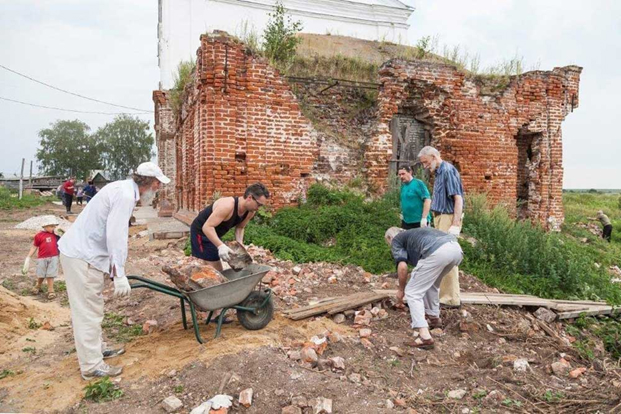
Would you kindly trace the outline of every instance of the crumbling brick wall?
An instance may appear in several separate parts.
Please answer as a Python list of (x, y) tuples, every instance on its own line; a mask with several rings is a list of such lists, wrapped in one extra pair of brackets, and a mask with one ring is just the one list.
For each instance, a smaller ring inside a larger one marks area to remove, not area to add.
[[(318, 153), (317, 138), (309, 120), (304, 117), (288, 83), (264, 59), (253, 56), (243, 44), (222, 33), (201, 36), (201, 45), (197, 52), (196, 69), (193, 82), (186, 87), (184, 101), (176, 122), (172, 139), (174, 147), (170, 146), (163, 127), (156, 131), (160, 161), (165, 167), (174, 166), (174, 191), (169, 184), (166, 196), (173, 200), (177, 210), (197, 212), (211, 201), (215, 193), (225, 196), (242, 194), (246, 187), (255, 182), (263, 182), (273, 195), (271, 204), (276, 208), (294, 203), (303, 195), (310, 182), (312, 169)], [(154, 97), (160, 120), (164, 119), (159, 100), (166, 96), (156, 90)]]
[(468, 76), (452, 66), (430, 62), (396, 60), (385, 63), (380, 70), (381, 84), (380, 88), (377, 132), (369, 143), (365, 161), (369, 177), (379, 188), (385, 188), (394, 144), (389, 122), (397, 115), (412, 114), (431, 134), (431, 144), (441, 151), (443, 158), (455, 164), (460, 171), (467, 193), (486, 192), (491, 203), (505, 202), (512, 206), (519, 204), (518, 215), (538, 221), (548, 228), (557, 229), (564, 219), (562, 203), (562, 184), (563, 180), (561, 123), (570, 111), (578, 106), (578, 90), (581, 67), (569, 66), (548, 71), (536, 71), (505, 79), (506, 85), (498, 85), (503, 79), (483, 80)]
[(164, 91), (153, 91), (153, 99), (155, 106), (155, 120), (154, 127), (157, 139), (156, 140), (158, 159), (158, 163), (164, 174), (172, 180), (168, 185), (162, 187), (158, 194), (160, 201), (165, 200), (172, 204), (175, 202), (176, 166), (175, 144), (174, 140), (176, 128), (176, 122), (169, 104), (168, 105), (167, 93)]

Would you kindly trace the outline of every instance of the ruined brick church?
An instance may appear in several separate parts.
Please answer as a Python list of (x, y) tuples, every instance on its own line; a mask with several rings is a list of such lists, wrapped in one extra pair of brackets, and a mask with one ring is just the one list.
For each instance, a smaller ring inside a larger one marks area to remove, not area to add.
[[(163, 191), (164, 205), (179, 218), (188, 220), (216, 195), (239, 195), (251, 182), (262, 181), (273, 193), (272, 205), (276, 208), (297, 203), (313, 182), (328, 180), (344, 183), (356, 177), (363, 177), (371, 188), (380, 193), (387, 188), (389, 176), (403, 163), (415, 163), (418, 151), (425, 145), (433, 145), (440, 150), (444, 159), (454, 164), (461, 173), (466, 193), (486, 192), (491, 203), (503, 202), (515, 209), (517, 217), (535, 220), (552, 229), (558, 228), (563, 221), (562, 194), (563, 169), (561, 123), (578, 105), (581, 67), (568, 66), (547, 71), (533, 71), (509, 78), (504, 86), (470, 75), (450, 65), (435, 62), (399, 59), (387, 61), (380, 67), (377, 99), (374, 106), (357, 118), (339, 117), (338, 104), (355, 94), (356, 85), (334, 85), (330, 90), (311, 93), (308, 101), (300, 96), (300, 89), (262, 58), (253, 55), (243, 43), (221, 32), (201, 35), (192, 82), (185, 89), (183, 104), (179, 113), (172, 113), (167, 90), (158, 90), (153, 93), (159, 163), (172, 181)], [(327, 116), (319, 121), (338, 127), (350, 123), (356, 139), (328, 134), (304, 113), (303, 104), (326, 110)]]

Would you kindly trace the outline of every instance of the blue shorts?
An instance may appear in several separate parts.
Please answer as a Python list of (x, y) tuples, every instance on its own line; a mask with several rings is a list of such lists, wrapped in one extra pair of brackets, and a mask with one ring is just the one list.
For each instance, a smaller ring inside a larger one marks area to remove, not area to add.
[(218, 261), (220, 260), (217, 247), (206, 237), (198, 233), (192, 228), (190, 233), (191, 241), (191, 256), (199, 258), (208, 261)]

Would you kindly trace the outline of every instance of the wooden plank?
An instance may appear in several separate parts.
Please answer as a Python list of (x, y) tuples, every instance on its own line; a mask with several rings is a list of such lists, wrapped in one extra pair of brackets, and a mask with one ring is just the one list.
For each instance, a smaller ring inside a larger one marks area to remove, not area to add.
[(328, 311), (329, 314), (332, 315), (357, 307), (364, 306), (370, 303), (376, 302), (384, 299), (390, 297), (386, 294), (376, 294), (362, 300), (355, 301), (336, 306)]
[(343, 297), (338, 300), (325, 303), (305, 307), (303, 310), (295, 312), (290, 312), (284, 315), (294, 320), (299, 320), (325, 313), (334, 314), (349, 309), (362, 306), (388, 297), (386, 294), (376, 294), (372, 292), (363, 292)]
[(576, 318), (583, 314), (587, 316), (608, 315), (613, 313), (614, 309), (610, 306), (606, 307), (600, 307), (599, 308), (594, 307), (588, 310), (564, 312), (558, 313), (558, 320)]
[[(324, 304), (319, 304), (308, 307), (302, 311), (289, 313), (286, 316), (294, 320), (298, 320), (321, 314), (326, 312), (336, 305), (349, 302), (355, 299), (353, 298), (360, 298), (362, 294), (357, 294), (340, 298), (340, 300)], [(364, 294), (367, 295), (366, 291)]]
[(293, 308), (282, 310), (281, 313), (285, 314), (300, 312), (302, 311), (311, 309), (319, 305), (337, 301), (344, 299), (341, 297), (330, 297), (328, 298), (324, 298), (317, 301), (316, 303), (302, 307)]

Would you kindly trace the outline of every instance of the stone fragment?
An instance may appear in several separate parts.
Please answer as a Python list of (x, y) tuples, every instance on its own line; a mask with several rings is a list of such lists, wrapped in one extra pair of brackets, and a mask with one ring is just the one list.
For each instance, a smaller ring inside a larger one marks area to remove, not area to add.
[(435, 328), (431, 330), (430, 329), (430, 333), (435, 336), (441, 336), (445, 333), (444, 332), (441, 328)]
[(143, 324), (142, 329), (143, 334), (147, 335), (153, 332), (157, 329), (158, 323), (156, 320), (148, 320)]
[(244, 406), (249, 408), (252, 404), (253, 393), (253, 389), (251, 387), (240, 392), (239, 399), (239, 404)]
[(395, 405), (394, 404), (392, 401), (393, 400), (387, 399), (385, 405), (386, 408), (389, 409), (393, 409)]
[(372, 332), (371, 329), (360, 329), (359, 332), (359, 336), (362, 338), (366, 338), (370, 337)]
[(399, 348), (397, 347), (390, 347), (389, 349), (399, 356), (399, 357), (403, 357), (405, 354), (405, 352)]
[(296, 406), (292, 405), (291, 405), (283, 408), (282, 409), (281, 414), (303, 414), (302, 409)]
[(400, 398), (396, 398), (394, 402), (395, 405), (401, 407), (405, 407), (407, 404), (405, 400), (406, 399)]
[(551, 368), (554, 374), (560, 377), (564, 377), (567, 376), (571, 369), (571, 366), (569, 362), (563, 358), (560, 359), (560, 360), (551, 364)]
[(326, 398), (320, 397), (315, 400), (315, 401), (313, 405), (313, 414), (331, 414), (332, 412), (332, 400)]
[(345, 322), (346, 320), (346, 318), (344, 314), (343, 313), (339, 313), (335, 315), (334, 314), (333, 320), (335, 323), (340, 324)]
[(547, 323), (550, 323), (557, 319), (557, 314), (554, 312), (544, 307), (541, 307), (537, 309), (537, 310), (534, 314), (536, 318), (543, 321)]
[(299, 351), (290, 350), (287, 354), (288, 357), (293, 360), (296, 361), (301, 359), (301, 352)]
[(359, 325), (366, 326), (370, 325), (371, 319), (372, 319), (372, 315), (370, 311), (363, 310), (363, 311), (356, 312), (354, 320), (354, 324)]
[(182, 407), (183, 407), (183, 403), (175, 396), (169, 396), (162, 401), (162, 405), (165, 411), (169, 413), (172, 413), (178, 410)]
[(311, 347), (305, 347), (301, 350), (300, 355), (302, 360), (313, 364), (317, 362), (318, 360), (318, 356), (315, 350)]
[(303, 396), (294, 396), (291, 401), (291, 405), (296, 406), (302, 408), (304, 408), (308, 406), (308, 400)]
[(51, 324), (49, 321), (45, 321), (41, 327), (41, 329), (51, 331), (55, 329)]
[(463, 389), (456, 389), (458, 390), (453, 390), (448, 393), (448, 397), (452, 399), (456, 399), (459, 400), (463, 398), (467, 393), (467, 391)]
[(574, 379), (575, 379), (581, 376), (583, 373), (587, 371), (587, 368), (583, 367), (579, 367), (581, 368), (577, 368), (569, 372), (569, 376)]
[(330, 358), (330, 360), (332, 363), (333, 368), (339, 370), (345, 370), (345, 368), (344, 359), (341, 357), (334, 357)]
[(370, 349), (368, 348), (373, 348), (373, 344), (367, 339), (366, 338), (362, 338), (361, 337), (360, 342), (364, 347)]
[(349, 375), (348, 379), (353, 383), (358, 384), (362, 382), (362, 378), (360, 374), (356, 373), (353, 373)]
[(525, 359), (516, 359), (513, 363), (513, 367), (514, 371), (521, 372), (526, 372), (529, 368), (529, 364), (527, 360)]
[(302, 268), (301, 267), (296, 265), (297, 266), (294, 266), (291, 270), (293, 274), (298, 275), (302, 270)]

